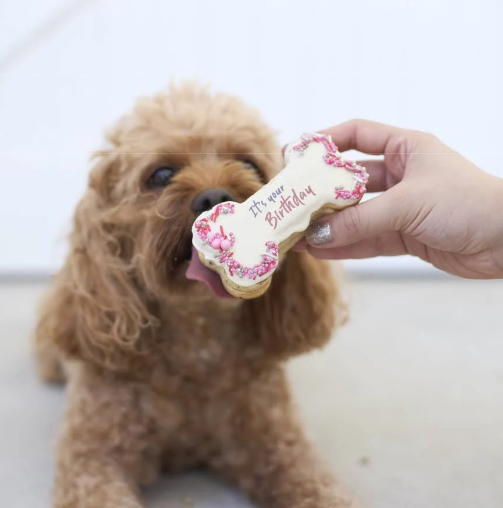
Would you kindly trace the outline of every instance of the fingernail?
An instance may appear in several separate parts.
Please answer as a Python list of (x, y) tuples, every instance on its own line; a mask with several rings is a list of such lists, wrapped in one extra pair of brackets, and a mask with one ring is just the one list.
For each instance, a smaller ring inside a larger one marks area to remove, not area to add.
[(327, 244), (333, 241), (332, 228), (328, 222), (318, 222), (310, 225), (306, 231), (305, 238), (309, 244), (315, 246)]

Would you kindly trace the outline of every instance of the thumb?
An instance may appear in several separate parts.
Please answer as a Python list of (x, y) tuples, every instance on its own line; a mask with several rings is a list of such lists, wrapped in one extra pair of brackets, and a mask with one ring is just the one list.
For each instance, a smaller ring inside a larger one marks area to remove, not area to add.
[(400, 215), (397, 211), (397, 201), (394, 197), (394, 187), (381, 195), (359, 204), (328, 215), (312, 223), (306, 231), (305, 240), (312, 246), (322, 248), (329, 248), (349, 245), (375, 235), (400, 229), (401, 219)]

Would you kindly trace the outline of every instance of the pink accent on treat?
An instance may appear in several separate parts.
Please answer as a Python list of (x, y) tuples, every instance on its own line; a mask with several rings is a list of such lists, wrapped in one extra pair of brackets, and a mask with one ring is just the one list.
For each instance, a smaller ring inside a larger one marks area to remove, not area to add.
[(274, 270), (277, 266), (278, 246), (275, 242), (269, 241), (265, 243), (266, 252), (261, 255), (261, 261), (250, 267), (244, 265), (234, 258), (234, 252), (230, 251), (236, 240), (235, 235), (231, 232), (226, 234), (221, 224), (218, 232), (211, 231), (211, 227), (210, 222), (215, 223), (221, 214), (234, 213), (234, 204), (230, 203), (222, 203), (216, 207), (214, 211), (206, 217), (196, 221), (195, 226), (196, 232), (200, 239), (216, 250), (215, 261), (222, 265), (226, 265), (231, 276), (245, 277), (253, 280)]
[(218, 217), (220, 213), (226, 214), (230, 213), (233, 214), (234, 212), (234, 203), (230, 202), (226, 202), (219, 204), (214, 210), (210, 218), (214, 223)]
[(273, 256), (277, 257), (278, 255), (278, 246), (275, 242), (271, 241), (267, 241), (266, 244), (267, 252), (272, 254)]
[(323, 157), (325, 163), (335, 167), (341, 167), (352, 172), (356, 181), (354, 189), (350, 191), (348, 190), (335, 189), (335, 197), (345, 199), (361, 199), (365, 192), (368, 181), (368, 175), (364, 167), (354, 162), (343, 159), (339, 153), (337, 147), (328, 136), (312, 134), (304, 134), (300, 142), (293, 146), (293, 150), (303, 153), (307, 148), (311, 142), (322, 143), (327, 152)]
[(343, 189), (335, 188), (335, 197), (338, 198), (347, 199), (358, 200), (362, 198), (365, 192), (365, 187), (359, 182), (357, 182), (355, 187), (352, 191)]

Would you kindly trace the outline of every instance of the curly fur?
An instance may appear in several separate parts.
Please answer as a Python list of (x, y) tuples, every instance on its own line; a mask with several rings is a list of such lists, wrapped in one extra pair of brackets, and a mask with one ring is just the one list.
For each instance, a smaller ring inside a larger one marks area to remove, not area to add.
[[(108, 146), (97, 154), (86, 193), (76, 209), (70, 241), (70, 251), (43, 304), (35, 334), (40, 374), (48, 382), (68, 377), (68, 405), (59, 442), (54, 497), (55, 508), (140, 508), (139, 486), (153, 482), (160, 473), (200, 466), (210, 468), (240, 487), (261, 506), (275, 508), (342, 507), (353, 506), (315, 454), (299, 425), (284, 371), (285, 359), (325, 345), (332, 333), (340, 300), (326, 264), (303, 253), (290, 252), (276, 273), (268, 293), (252, 301), (215, 299), (203, 284), (185, 279), (190, 248), (193, 198), (205, 188), (224, 187), (242, 202), (281, 168), (281, 158), (274, 134), (256, 112), (236, 98), (221, 94), (216, 95), (189, 83), (139, 101), (132, 113), (122, 118), (107, 136)], [(179, 169), (169, 186), (159, 191), (146, 190), (145, 181), (156, 167), (168, 164)], [(261, 170), (260, 176), (244, 166), (243, 159), (251, 159)]]

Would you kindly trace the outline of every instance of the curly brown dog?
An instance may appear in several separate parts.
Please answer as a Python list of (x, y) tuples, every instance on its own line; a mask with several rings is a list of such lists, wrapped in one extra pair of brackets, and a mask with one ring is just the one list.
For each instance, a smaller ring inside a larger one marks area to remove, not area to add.
[[(191, 226), (203, 200), (208, 208), (220, 200), (244, 201), (281, 168), (282, 158), (274, 134), (255, 111), (230, 95), (214, 95), (194, 85), (183, 85), (138, 102), (133, 112), (119, 121), (107, 136), (109, 146), (97, 155), (86, 192), (75, 213), (68, 256), (44, 303), (36, 332), (37, 355), (41, 377), (47, 381), (68, 380), (68, 404), (58, 448), (54, 503), (55, 508), (140, 508), (139, 487), (153, 482), (161, 472), (205, 466), (244, 490), (259, 506), (271, 508), (334, 508), (353, 506), (314, 452), (299, 423), (286, 379), (284, 361), (325, 344), (331, 336), (341, 304), (328, 266), (304, 253), (289, 252), (276, 273), (268, 293), (252, 301), (216, 298), (204, 284), (185, 278), (191, 255)], [(195, 198), (211, 189), (221, 189), (221, 193), (210, 192), (207, 200)]]

